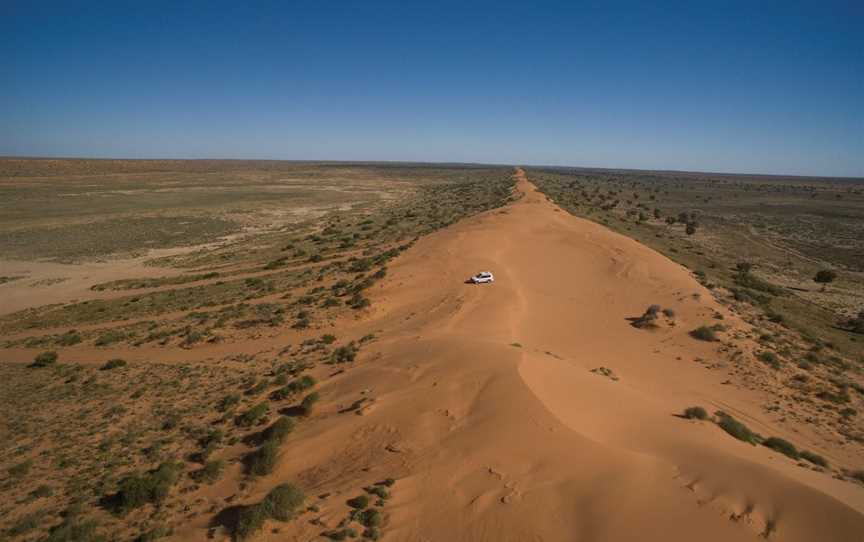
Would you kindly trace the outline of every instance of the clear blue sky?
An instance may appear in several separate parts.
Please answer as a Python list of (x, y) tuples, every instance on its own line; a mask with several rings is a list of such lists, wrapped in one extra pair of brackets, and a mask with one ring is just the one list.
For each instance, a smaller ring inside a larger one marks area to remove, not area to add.
[(635, 2), (410, 2), (404, 1), (160, 2), (156, 1), (46, 2), (4, 0), (0, 4), (0, 155), (454, 161), (856, 176), (864, 176), (864, 1), (767, 2)]

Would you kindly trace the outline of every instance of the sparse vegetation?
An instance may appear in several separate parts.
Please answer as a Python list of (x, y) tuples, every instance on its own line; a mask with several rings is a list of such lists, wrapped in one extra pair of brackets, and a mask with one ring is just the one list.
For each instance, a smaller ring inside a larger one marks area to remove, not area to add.
[(690, 419), (707, 420), (709, 417), (707, 411), (703, 407), (697, 406), (692, 407), (688, 407), (684, 412), (684, 417)]
[(739, 440), (752, 444), (756, 444), (758, 436), (750, 430), (747, 426), (740, 422), (730, 415), (721, 411), (715, 413), (718, 426), (732, 436)]
[(34, 360), (30, 366), (36, 368), (41, 368), (49, 366), (54, 364), (58, 361), (58, 356), (56, 352), (52, 351), (48, 351), (38, 354), (34, 359)]
[(787, 456), (793, 459), (798, 459), (800, 455), (796, 447), (788, 441), (778, 437), (769, 437), (762, 442), (763, 445)]
[(127, 363), (124, 359), (115, 358), (106, 362), (101, 368), (101, 370), (111, 370), (127, 366)]
[(713, 328), (706, 326), (700, 326), (690, 332), (690, 336), (698, 340), (712, 342), (717, 340), (717, 336), (715, 331)]

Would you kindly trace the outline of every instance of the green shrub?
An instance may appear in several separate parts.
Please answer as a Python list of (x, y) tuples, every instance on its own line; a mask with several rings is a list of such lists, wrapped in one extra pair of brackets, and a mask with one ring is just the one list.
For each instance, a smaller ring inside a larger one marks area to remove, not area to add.
[(164, 538), (173, 534), (173, 530), (169, 527), (163, 526), (157, 526), (143, 533), (135, 539), (135, 542), (152, 542)]
[(364, 538), (371, 540), (376, 541), (380, 539), (381, 535), (380, 529), (377, 527), (371, 527), (364, 530), (363, 534), (362, 534)]
[(165, 462), (152, 472), (142, 475), (133, 474), (121, 480), (117, 493), (108, 505), (114, 512), (122, 515), (133, 509), (138, 508), (148, 503), (159, 503), (167, 496), (171, 488), (175, 484), (182, 469), (182, 463)]
[(798, 459), (800, 455), (798, 451), (794, 445), (784, 439), (777, 437), (770, 437), (762, 442), (763, 445), (787, 456), (793, 459)]
[(303, 505), (305, 498), (304, 492), (290, 483), (284, 483), (277, 486), (269, 492), (260, 505), (267, 515), (272, 518), (281, 521), (287, 521), (293, 519), (298, 509)]
[(360, 523), (369, 528), (379, 527), (383, 519), (381, 514), (377, 509), (371, 508), (363, 511), (360, 516)]
[(702, 407), (698, 406), (688, 407), (684, 412), (684, 417), (689, 419), (708, 420), (708, 414), (706, 410)]
[(238, 417), (236, 421), (237, 425), (247, 427), (251, 426), (259, 422), (267, 413), (269, 409), (269, 403), (263, 402), (254, 406)]
[(48, 536), (44, 538), (41, 542), (105, 542), (107, 539), (97, 532), (98, 523), (94, 520), (81, 520), (78, 516), (65, 518), (62, 523), (50, 529)]
[(116, 358), (108, 361), (99, 369), (102, 370), (110, 370), (127, 366), (127, 362), (122, 359)]
[(42, 498), (52, 496), (54, 492), (50, 486), (46, 485), (40, 485), (29, 494), (34, 498)]
[(34, 360), (30, 366), (37, 368), (47, 367), (56, 363), (58, 359), (57, 353), (53, 351), (47, 351), (39, 354), (35, 356)]
[(310, 415), (314, 406), (320, 399), (320, 395), (316, 392), (312, 392), (303, 398), (300, 405), (300, 409), (303, 416), (307, 416)]
[(336, 341), (336, 337), (334, 335), (330, 334), (326, 334), (321, 337), (320, 341), (324, 344), (331, 344)]
[(221, 412), (226, 412), (234, 406), (238, 404), (240, 400), (240, 395), (236, 394), (231, 394), (225, 396), (221, 399), (217, 405), (217, 410)]
[(22, 517), (13, 525), (3, 533), (12, 537), (16, 537), (32, 531), (40, 527), (44, 522), (48, 510), (39, 510), (27, 514)]
[(213, 484), (220, 478), (223, 471), (225, 463), (221, 460), (215, 460), (211, 461), (207, 461), (201, 469), (195, 472), (193, 478), (197, 481), (209, 484)]
[(331, 360), (335, 363), (340, 363), (353, 362), (356, 358), (358, 349), (353, 341), (346, 345), (336, 348), (331, 355)]
[(757, 435), (751, 431), (748, 427), (731, 416), (721, 411), (714, 414), (718, 417), (718, 425), (729, 434), (739, 440), (753, 444), (755, 444), (757, 439)]
[(243, 541), (247, 539), (261, 530), (267, 518), (266, 512), (258, 505), (245, 506), (239, 511), (233, 533), (235, 540)]
[(775, 369), (779, 369), (781, 365), (778, 356), (773, 352), (765, 350), (767, 351), (758, 352), (757, 357), (758, 359), (763, 362)]
[(361, 495), (350, 499), (346, 503), (351, 507), (357, 509), (363, 509), (367, 508), (369, 504), (369, 497), (365, 495)]
[(80, 343), (82, 340), (81, 336), (74, 330), (71, 330), (66, 333), (62, 335), (57, 339), (57, 343), (61, 346), (71, 346)]
[(695, 329), (690, 332), (690, 336), (696, 339), (704, 341), (716, 341), (717, 339), (715, 331), (711, 328), (706, 326), (701, 326)]
[(267, 440), (260, 448), (250, 453), (247, 459), (247, 469), (250, 474), (257, 476), (264, 476), (272, 473), (278, 460), (279, 452), (279, 443), (272, 440)]
[(294, 429), (294, 422), (290, 418), (283, 416), (278, 419), (263, 432), (262, 436), (265, 441), (274, 441), (281, 444), (284, 440)]
[(296, 379), (287, 385), (275, 391), (271, 394), (271, 399), (277, 401), (287, 399), (297, 394), (313, 387), (317, 383), (315, 379), (309, 375), (305, 375)]
[(96, 340), (95, 343), (96, 346), (105, 346), (121, 341), (126, 338), (125, 334), (119, 331), (115, 330), (107, 330), (100, 334)]
[(10, 478), (14, 479), (18, 479), (22, 478), (27, 475), (30, 471), (32, 467), (33, 463), (32, 459), (27, 459), (8, 468), (7, 472)]
[(823, 457), (819, 455), (809, 451), (804, 450), (800, 452), (800, 457), (808, 461), (809, 462), (824, 468), (827, 468), (829, 465), (828, 461)]
[(384, 487), (380, 485), (376, 485), (365, 488), (367, 492), (378, 497), (383, 500), (386, 500), (390, 498), (390, 494), (388, 490)]

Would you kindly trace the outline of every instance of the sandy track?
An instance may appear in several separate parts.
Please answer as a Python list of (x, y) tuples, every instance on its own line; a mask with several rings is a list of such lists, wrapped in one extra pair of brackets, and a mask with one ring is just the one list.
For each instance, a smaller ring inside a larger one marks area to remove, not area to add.
[[(714, 344), (697, 342), (686, 333), (721, 312), (727, 325), (744, 326), (721, 306), (682, 267), (630, 239), (560, 211), (520, 175), (517, 186), (523, 198), (508, 207), (484, 213), (422, 239), (391, 266), (388, 277), (372, 292), (374, 314), (358, 327), (384, 331), (370, 356), (375, 360), (328, 381), (321, 393), (343, 406), (358, 398), (359, 389), (375, 401), (363, 417), (329, 414), (297, 438), (292, 459), (285, 461), (273, 480), (294, 479), (311, 489), (345, 491), (395, 473), (400, 479), (389, 512), (386, 540), (718, 540), (853, 540), (864, 531), (864, 489), (803, 468), (769, 449), (740, 443), (712, 424), (684, 420), (673, 415), (694, 404), (733, 411), (757, 431), (786, 437), (763, 418), (758, 394), (722, 384), (728, 374), (707, 368), (693, 359), (721, 359)], [(676, 325), (652, 331), (634, 329), (627, 320), (654, 303), (676, 310)], [(490, 286), (465, 286), (464, 277), (479, 270), (493, 270), (497, 282)], [(621, 378), (616, 382), (589, 371), (603, 365)], [(828, 458), (843, 462), (840, 452)]]

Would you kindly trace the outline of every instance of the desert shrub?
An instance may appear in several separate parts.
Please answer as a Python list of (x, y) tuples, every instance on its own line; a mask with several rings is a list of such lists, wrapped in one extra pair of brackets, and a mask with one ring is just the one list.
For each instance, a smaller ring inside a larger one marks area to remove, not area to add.
[(766, 316), (770, 322), (775, 323), (783, 323), (785, 319), (783, 315), (779, 313), (771, 311), (766, 312)]
[(209, 429), (205, 435), (198, 440), (198, 444), (202, 448), (198, 455), (198, 459), (202, 462), (206, 461), (214, 450), (215, 451), (224, 438), (224, 433), (218, 429)]
[(182, 469), (182, 464), (170, 462), (161, 463), (158, 468), (144, 475), (133, 474), (121, 480), (117, 492), (114, 497), (109, 500), (108, 507), (118, 514), (124, 514), (133, 509), (138, 508), (148, 503), (160, 503), (167, 495), (171, 488), (175, 484)]
[(97, 338), (95, 342), (95, 346), (105, 346), (121, 341), (127, 337), (122, 332), (115, 330), (108, 330), (101, 333)]
[(361, 495), (350, 499), (345, 502), (351, 507), (357, 509), (363, 509), (367, 508), (369, 504), (369, 497), (365, 495)]
[(358, 349), (353, 341), (346, 345), (336, 348), (331, 355), (331, 360), (336, 363), (340, 363), (351, 362), (355, 360), (358, 350)]
[(263, 476), (272, 473), (278, 459), (279, 451), (279, 443), (273, 440), (267, 440), (260, 448), (250, 453), (247, 457), (247, 469), (250, 474), (257, 476)]
[(212, 461), (207, 461), (201, 469), (193, 473), (193, 479), (199, 482), (203, 482), (209, 484), (215, 483), (220, 477), (224, 469), (225, 462), (221, 460), (214, 460)]
[(100, 370), (110, 370), (127, 366), (127, 362), (122, 359), (117, 358), (107, 361), (102, 367), (101, 365)]
[(305, 498), (304, 492), (290, 483), (283, 483), (272, 489), (263, 500), (260, 505), (268, 517), (281, 521), (287, 521), (293, 519), (298, 509), (303, 505)]
[(660, 305), (653, 304), (649, 306), (641, 316), (632, 321), (632, 325), (637, 328), (656, 327), (656, 320), (661, 309)]
[(777, 355), (773, 352), (765, 350), (757, 354), (757, 358), (761, 361), (765, 363), (775, 369), (779, 369), (781, 364), (779, 359)]
[(263, 439), (267, 441), (274, 441), (281, 444), (287, 436), (294, 430), (294, 423), (290, 418), (283, 416), (276, 420), (273, 424), (266, 428), (262, 434)]
[(377, 527), (371, 527), (364, 530), (362, 534), (363, 537), (370, 540), (376, 541), (380, 539), (381, 535), (380, 529)]
[(236, 394), (231, 394), (223, 397), (217, 404), (217, 410), (221, 412), (226, 412), (234, 406), (238, 404), (240, 400), (240, 396)]
[(708, 419), (708, 414), (706, 410), (702, 407), (698, 406), (688, 407), (684, 412), (684, 417), (691, 419), (705, 420)]
[(849, 407), (847, 407), (840, 410), (839, 413), (843, 418), (848, 419), (856, 416), (857, 414), (857, 410), (853, 408)]
[(818, 270), (813, 279), (815, 282), (825, 284), (833, 282), (837, 278), (836, 272), (828, 269)]
[(247, 539), (261, 530), (267, 518), (266, 512), (258, 505), (245, 506), (238, 512), (237, 519), (233, 532), (234, 539), (241, 541)]
[(843, 389), (839, 392), (833, 392), (829, 390), (824, 390), (817, 393), (816, 397), (822, 400), (838, 404), (848, 403), (850, 400), (847, 389)]
[(173, 530), (169, 527), (162, 525), (150, 529), (143, 533), (135, 539), (135, 542), (152, 542), (169, 536), (173, 534)]
[(272, 400), (283, 400), (291, 397), (301, 392), (311, 388), (317, 383), (315, 379), (309, 375), (305, 375), (300, 377), (283, 387), (274, 391), (271, 395)]
[(732, 436), (739, 440), (753, 444), (755, 444), (758, 436), (750, 430), (747, 426), (740, 422), (730, 415), (718, 410), (718, 412), (714, 414), (717, 416), (718, 420), (717, 424), (725, 431)]
[(39, 368), (46, 367), (54, 364), (58, 361), (58, 356), (56, 352), (52, 351), (47, 351), (39, 354), (35, 356), (34, 360), (29, 367)]
[(71, 346), (80, 343), (82, 340), (81, 336), (74, 330), (70, 330), (62, 335), (57, 339), (57, 344), (61, 346)]
[(52, 496), (54, 492), (50, 486), (46, 485), (40, 485), (30, 493), (30, 496), (34, 498), (42, 498)]
[(62, 523), (50, 529), (48, 536), (41, 540), (43, 542), (106, 542), (107, 539), (97, 532), (98, 523), (94, 520), (83, 520), (77, 515), (73, 516), (67, 516)]
[(45, 510), (39, 510), (25, 515), (3, 533), (11, 537), (17, 537), (32, 531), (43, 525), (47, 511)]
[(347, 303), (352, 309), (359, 310), (365, 308), (371, 305), (371, 302), (360, 294), (356, 293), (351, 297)]
[(331, 344), (336, 341), (336, 337), (334, 335), (330, 334), (323, 334), (320, 340), (322, 344)]
[(237, 425), (247, 427), (251, 426), (259, 422), (267, 413), (269, 409), (269, 403), (263, 402), (254, 406), (241, 415), (237, 417), (236, 421)]
[(246, 395), (253, 396), (259, 394), (268, 388), (270, 384), (269, 380), (264, 379), (254, 384), (243, 393)]
[(701, 326), (695, 329), (690, 332), (690, 336), (696, 339), (704, 341), (716, 341), (717, 339), (716, 332), (712, 328), (705, 326)]
[(735, 276), (734, 280), (737, 285), (753, 290), (754, 290), (775, 296), (783, 295), (784, 291), (781, 287), (777, 286), (757, 277), (750, 273), (739, 273)]
[(306, 416), (310, 415), (314, 406), (320, 399), (320, 395), (316, 392), (312, 392), (303, 398), (299, 407), (302, 415)]
[(662, 310), (662, 312), (666, 317), (671, 318), (675, 318), (676, 314), (674, 310), (670, 308), (666, 308)]
[(823, 457), (819, 455), (809, 451), (804, 450), (800, 452), (800, 457), (808, 461), (809, 462), (824, 468), (827, 468), (829, 464), (827, 460)]
[(18, 479), (22, 478), (27, 475), (30, 471), (32, 467), (33, 463), (32, 459), (27, 459), (8, 468), (7, 472), (10, 478), (14, 479)]
[(363, 511), (360, 515), (359, 519), (361, 524), (368, 528), (377, 527), (381, 524), (383, 519), (381, 514), (377, 509), (371, 508)]
[(376, 485), (365, 488), (368, 493), (376, 496), (383, 500), (386, 500), (390, 498), (390, 494), (388, 490), (384, 487), (380, 485)]
[(798, 451), (794, 445), (784, 439), (777, 437), (770, 437), (762, 442), (763, 445), (787, 456), (793, 459), (798, 459), (800, 455)]

